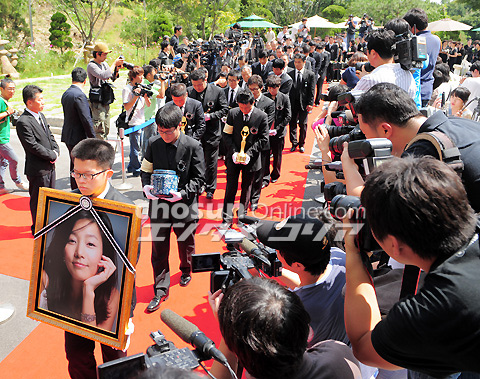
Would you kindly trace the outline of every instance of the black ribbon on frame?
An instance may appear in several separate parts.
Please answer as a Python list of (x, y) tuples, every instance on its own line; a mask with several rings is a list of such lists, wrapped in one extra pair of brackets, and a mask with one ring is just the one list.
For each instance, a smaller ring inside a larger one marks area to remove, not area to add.
[(44, 227), (34, 234), (34, 240), (42, 236), (47, 233), (66, 220), (71, 217), (82, 209), (90, 212), (93, 216), (100, 228), (103, 232), (124, 264), (131, 273), (135, 273), (135, 269), (110, 232), (101, 219), (97, 212), (93, 207), (92, 200), (86, 196), (82, 196), (79, 201), (79, 204), (65, 213), (49, 224)]

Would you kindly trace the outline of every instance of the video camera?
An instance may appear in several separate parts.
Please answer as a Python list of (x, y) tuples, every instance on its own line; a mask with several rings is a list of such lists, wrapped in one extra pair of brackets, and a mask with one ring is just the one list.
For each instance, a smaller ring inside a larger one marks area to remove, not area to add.
[[(192, 272), (202, 272), (211, 271), (210, 290), (213, 293), (220, 289), (224, 292), (232, 285), (242, 279), (249, 278), (252, 276), (248, 271), (253, 268), (270, 277), (277, 277), (281, 275), (282, 263), (277, 259), (277, 254), (275, 250), (264, 245), (256, 240), (255, 231), (254, 227), (246, 225), (242, 227), (244, 233), (230, 229), (224, 231), (224, 238), (227, 245), (227, 252), (223, 253), (197, 254), (192, 255)], [(245, 217), (238, 220), (244, 223), (251, 223), (252, 226), (259, 220), (251, 217)]]
[(413, 35), (409, 32), (400, 36), (396, 43), (394, 45), (394, 61), (400, 64), (404, 70), (421, 69), (425, 60), (427, 60), (427, 47), (426, 38), (421, 36)]
[(139, 83), (137, 83), (133, 88), (133, 90), (140, 88), (140, 93), (137, 95), (141, 97), (145, 95), (146, 93), (147, 97), (151, 97), (155, 94), (154, 93), (152, 90), (152, 85), (146, 85)]

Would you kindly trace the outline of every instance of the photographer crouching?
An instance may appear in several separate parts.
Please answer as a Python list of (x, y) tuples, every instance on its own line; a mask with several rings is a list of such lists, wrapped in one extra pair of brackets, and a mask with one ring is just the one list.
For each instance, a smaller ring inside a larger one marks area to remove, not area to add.
[(478, 220), (470, 205), (463, 185), (458, 175), (444, 163), (429, 157), (417, 158), (408, 157), (403, 159), (394, 158), (384, 163), (368, 176), (361, 197), (361, 202), (366, 210), (366, 219), (375, 238), (388, 255), (399, 262), (420, 267), (427, 273), (422, 287), (416, 295), (404, 298), (394, 305), (385, 318), (381, 319), (376, 294), (369, 275), (362, 262), (360, 253), (351, 234), (345, 235), (346, 257), (346, 276), (345, 317), (346, 329), (356, 357), (365, 364), (385, 369), (394, 370), (404, 367), (409, 369), (409, 378), (458, 378), (461, 372), (480, 372), (478, 354), (480, 347), (480, 288), (477, 284), (480, 267), (480, 254)]
[[(348, 379), (361, 377), (357, 362), (349, 348), (344, 344), (337, 341), (323, 341), (307, 350), (310, 318), (298, 296), (273, 280), (257, 278), (243, 279), (229, 288), (223, 297), (221, 290), (209, 295), (209, 301), (215, 316), (218, 317), (222, 339), (219, 348), (227, 358), (234, 371), (240, 363), (248, 373), (247, 378), (266, 379), (321, 379)], [(231, 379), (230, 371), (219, 363), (213, 362), (211, 373), (218, 379)]]

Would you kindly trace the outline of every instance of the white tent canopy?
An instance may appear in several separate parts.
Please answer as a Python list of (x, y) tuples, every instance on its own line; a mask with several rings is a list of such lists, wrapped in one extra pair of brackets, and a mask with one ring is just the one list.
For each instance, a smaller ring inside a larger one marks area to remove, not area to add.
[[(315, 15), (307, 19), (307, 26), (311, 28), (332, 28), (334, 24), (329, 21), (328, 20), (317, 15)], [(290, 27), (298, 30), (299, 25), (302, 23), (301, 21), (290, 25), (288, 26)]]
[(450, 31), (469, 30), (473, 27), (464, 23), (447, 18), (429, 23), (428, 28), (431, 31)]

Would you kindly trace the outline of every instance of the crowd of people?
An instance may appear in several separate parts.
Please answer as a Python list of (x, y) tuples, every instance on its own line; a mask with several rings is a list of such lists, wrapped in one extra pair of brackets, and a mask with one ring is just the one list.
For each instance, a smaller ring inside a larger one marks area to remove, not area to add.
[[(220, 229), (228, 229), (235, 220), (234, 204), (241, 173), (241, 191), (238, 218), (258, 208), (262, 189), (277, 182), (282, 174), (282, 156), (288, 134), (290, 152), (303, 154), (310, 120), (322, 158), (322, 170), (326, 185), (338, 181), (336, 173), (326, 168), (333, 161), (341, 161), (346, 195), (360, 197), (372, 235), (388, 256), (387, 263), (401, 268), (413, 265), (423, 270), (423, 285), (401, 299), (398, 294), (386, 313), (381, 315), (377, 298), (381, 295), (357, 238), (346, 232), (340, 244), (335, 236), (356, 221), (352, 212), (345, 212), (344, 225), (333, 219), (325, 209), (313, 214), (292, 215), (281, 221), (262, 221), (257, 228), (258, 241), (276, 250), (283, 269), (278, 281), (262, 278), (241, 280), (224, 291), (209, 293), (208, 299), (223, 335), (219, 347), (234, 370), (243, 367), (251, 378), (479, 378), (480, 321), (478, 276), (480, 247), (478, 238), (480, 125), (471, 119), (475, 109), (466, 112), (468, 101), (480, 94), (480, 44), (469, 42), (462, 52), (451, 41), (448, 52), (441, 48), (441, 40), (428, 30), (428, 18), (424, 10), (416, 8), (378, 28), (366, 13), (358, 24), (348, 17), (345, 35), (312, 37), (305, 18), (294, 33), (285, 26), (276, 36), (271, 28), (263, 37), (242, 32), (238, 23), (208, 42), (187, 40), (181, 26), (175, 26), (173, 36), (162, 38), (160, 55), (141, 67), (118, 57), (108, 66), (109, 47), (97, 42), (87, 69), (75, 68), (72, 72), (72, 85), (61, 98), (65, 117), (61, 139), (70, 152), (71, 188), (77, 194), (131, 203), (110, 184), (115, 153), (107, 141), (110, 130), (110, 104), (114, 101), (111, 82), (117, 80), (120, 69), (128, 68), (128, 84), (123, 88), (124, 130), (130, 141), (128, 172), (142, 184), (152, 228), (151, 255), (154, 295), (146, 310), (154, 313), (169, 296), (170, 280), (169, 253), (172, 230), (177, 237), (182, 287), (190, 285), (197, 224), (199, 220), (198, 197), (204, 193), (212, 201), (217, 187), (218, 160), (225, 161), (226, 185)], [(42, 307), (59, 311), (87, 324), (111, 330), (118, 297), (113, 253), (101, 253), (106, 242), (95, 221), (80, 213), (56, 231), (48, 248), (42, 283)], [(42, 113), (44, 104), (42, 88), (28, 84), (21, 93), (27, 110), (16, 120), (16, 132), (25, 151), (33, 234), (40, 186), (55, 188), (55, 166), (60, 150)], [(342, 109), (337, 97), (351, 90), (358, 95), (351, 112), (358, 122), (357, 131), (367, 139), (389, 139), (393, 157), (366, 175), (349, 155), (348, 139), (340, 153), (331, 149), (332, 128), (344, 125), (334, 113)], [(9, 143), (10, 117), (14, 111), (8, 104), (16, 87), (11, 79), (2, 79), (0, 109), (0, 195), (7, 192), (2, 182), (7, 164), (17, 188), (27, 189), (15, 167), (18, 161)], [(93, 341), (65, 332), (65, 347), (71, 378), (94, 378), (96, 365)], [(413, 31), (426, 42), (425, 60), (398, 62), (395, 49), (399, 41), (408, 41)], [(157, 169), (173, 172), (179, 184), (166, 195), (158, 195), (151, 179)], [(464, 58), (471, 63), (471, 76), (449, 90), (440, 87), (449, 81), (451, 68)], [(104, 362), (127, 356), (126, 352), (102, 345)], [(216, 361), (211, 368), (216, 378), (230, 378), (231, 371)], [(324, 100), (324, 107), (316, 120), (309, 119), (309, 113)], [(428, 103), (446, 112), (426, 113)], [(321, 96), (324, 82), (332, 83), (326, 96)], [(88, 77), (91, 86), (88, 98), (83, 91)], [(69, 297), (64, 288), (72, 288), (74, 295)], [(132, 318), (136, 299), (132, 296)], [(61, 270), (63, 278), (54, 277)]]

